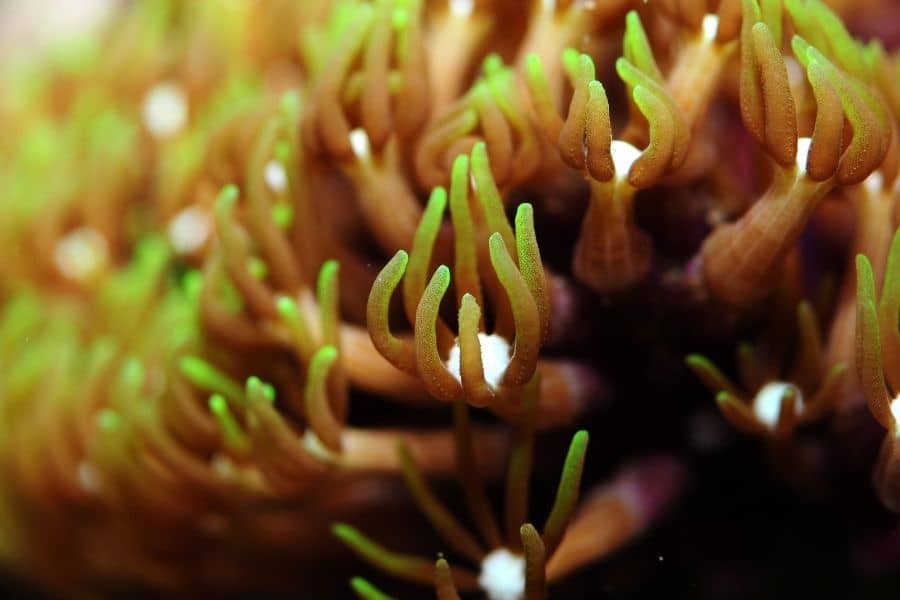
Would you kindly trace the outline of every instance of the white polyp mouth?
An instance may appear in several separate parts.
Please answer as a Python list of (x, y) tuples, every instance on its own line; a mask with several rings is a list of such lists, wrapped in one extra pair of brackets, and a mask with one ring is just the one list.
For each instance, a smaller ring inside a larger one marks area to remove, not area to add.
[(900, 438), (900, 395), (899, 395), (890, 403), (889, 408), (894, 420), (894, 424), (895, 434)]
[(60, 273), (71, 280), (84, 282), (90, 279), (101, 270), (108, 263), (108, 244), (104, 237), (94, 229), (87, 227), (81, 227), (70, 232), (58, 242), (54, 250), (54, 261)]
[(631, 144), (621, 140), (613, 140), (611, 144), (611, 154), (614, 166), (615, 173), (618, 178), (622, 178), (626, 177), (634, 163), (641, 155), (643, 152)]
[(525, 562), (524, 557), (512, 553), (503, 547), (493, 551), (484, 558), (481, 565), (481, 571), (478, 582), (480, 586), (490, 600), (519, 600), (524, 596), (525, 586)]
[(556, 0), (542, 0), (542, 7), (545, 12), (555, 12), (557, 5)]
[(719, 22), (718, 16), (713, 14), (707, 14), (703, 17), (701, 29), (704, 40), (711, 42), (715, 40), (718, 32)]
[(77, 477), (79, 485), (84, 492), (91, 494), (98, 494), (101, 490), (101, 477), (96, 467), (90, 462), (83, 460), (77, 464)]
[(145, 127), (152, 135), (158, 139), (170, 138), (184, 129), (188, 118), (188, 101), (182, 89), (174, 83), (167, 82), (158, 84), (149, 90), (144, 98), (142, 106), (142, 116)]
[(370, 140), (365, 130), (361, 128), (358, 128), (351, 131), (349, 135), (349, 140), (352, 150), (357, 158), (362, 159), (369, 159), (371, 152)]
[(772, 430), (777, 426), (784, 396), (788, 390), (792, 390), (796, 398), (794, 409), (794, 415), (801, 414), (803, 407), (803, 398), (801, 390), (794, 384), (783, 382), (770, 382), (761, 388), (753, 401), (753, 411), (758, 420)]
[(168, 232), (170, 243), (176, 252), (184, 255), (191, 254), (201, 249), (208, 239), (212, 229), (211, 217), (207, 211), (197, 206), (188, 206), (179, 212), (169, 225)]
[(474, 12), (475, 4), (475, 0), (449, 0), (450, 12), (457, 17), (466, 18), (470, 16)]
[(796, 164), (801, 173), (806, 173), (807, 165), (812, 140), (808, 137), (799, 137), (797, 145)]
[(863, 185), (867, 192), (872, 195), (878, 194), (884, 186), (884, 178), (881, 171), (874, 171), (863, 181)]
[[(511, 356), (511, 348), (509, 342), (501, 336), (494, 334), (487, 334), (479, 332), (478, 337), (480, 345), (485, 380), (492, 389), (497, 389), (508, 367)], [(450, 351), (446, 366), (456, 379), (461, 382), (460, 349), (458, 339)]]
[(264, 166), (264, 179), (267, 185), (272, 192), (279, 193), (283, 192), (287, 187), (287, 173), (283, 164), (280, 161), (272, 159)]

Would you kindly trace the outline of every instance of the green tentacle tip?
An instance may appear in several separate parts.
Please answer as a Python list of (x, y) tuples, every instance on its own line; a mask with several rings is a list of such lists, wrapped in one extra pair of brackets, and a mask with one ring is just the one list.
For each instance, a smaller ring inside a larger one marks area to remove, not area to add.
[(247, 269), (252, 277), (260, 281), (265, 280), (268, 274), (268, 268), (264, 260), (258, 257), (250, 257), (247, 261)]
[(280, 102), (280, 109), (286, 114), (290, 116), (295, 116), (300, 113), (301, 105), (301, 97), (298, 90), (289, 90), (282, 95)]
[(657, 81), (662, 82), (662, 76), (656, 64), (653, 52), (639, 16), (637, 12), (632, 10), (628, 14), (626, 18), (626, 29), (623, 41), (624, 56), (639, 69)]
[(320, 298), (326, 293), (337, 280), (339, 274), (340, 264), (336, 259), (327, 259), (322, 265), (320, 269), (317, 281), (317, 290)]
[(526, 57), (525, 65), (527, 74), (530, 79), (543, 79), (546, 77), (540, 56), (536, 52), (531, 52)]
[(309, 368), (310, 378), (314, 373), (316, 377), (325, 378), (332, 364), (338, 357), (339, 353), (337, 348), (331, 345), (327, 345), (318, 349), (311, 359)]
[(466, 193), (462, 190), (467, 190), (469, 165), (469, 157), (465, 154), (459, 154), (455, 159), (452, 166), (451, 175), (451, 196), (455, 193)]
[(250, 376), (246, 381), (245, 387), (247, 399), (263, 400), (270, 404), (274, 402), (276, 396), (274, 386), (264, 382), (255, 376)]
[(532, 242), (536, 243), (536, 237), (534, 227), (534, 210), (531, 204), (526, 202), (519, 205), (516, 212), (515, 219), (515, 233), (518, 243), (528, 242)]
[(273, 152), (274, 156), (281, 164), (286, 166), (290, 162), (291, 154), (291, 144), (286, 140), (281, 140), (276, 143)]
[(239, 385), (229, 377), (199, 357), (189, 355), (182, 358), (179, 362), (179, 368), (182, 374), (192, 383), (199, 388), (220, 393), (235, 400), (241, 399), (243, 394)]
[(368, 581), (361, 577), (353, 577), (350, 582), (351, 587), (358, 597), (362, 600), (393, 600), (391, 596), (389, 596), (381, 591)]
[(104, 432), (112, 432), (120, 429), (123, 423), (123, 419), (119, 413), (110, 409), (104, 409), (98, 413), (96, 420), (97, 427)]
[(282, 295), (277, 297), (275, 302), (276, 310), (285, 322), (292, 325), (297, 323), (301, 317), (301, 312), (296, 302), (288, 296)]
[(196, 269), (190, 269), (183, 274), (182, 281), (182, 288), (189, 299), (196, 300), (199, 296), (204, 280), (202, 272)]
[(685, 362), (687, 366), (694, 368), (715, 368), (711, 361), (702, 355), (694, 353), (695, 354), (690, 354), (685, 357)]
[(355, 528), (345, 523), (339, 522), (333, 524), (331, 530), (333, 535), (343, 543), (352, 548), (363, 552), (368, 555), (371, 554), (382, 554), (381, 549), (365, 535)]
[(721, 406), (722, 405), (730, 404), (733, 400), (733, 395), (726, 390), (722, 390), (716, 394), (716, 398), (715, 399), (717, 404)]
[(145, 370), (140, 360), (135, 357), (129, 357), (125, 362), (120, 372), (120, 380), (123, 386), (129, 389), (134, 389), (138, 388), (143, 384), (145, 377)]
[(589, 439), (589, 433), (585, 430), (579, 430), (573, 437), (570, 446), (569, 455), (566, 462), (570, 459), (577, 459), (580, 455), (584, 455)]
[(450, 269), (447, 265), (441, 264), (436, 270), (432, 278), (431, 282), (426, 290), (426, 294), (432, 292), (442, 297), (449, 286), (451, 277), (451, 273)]
[(484, 60), (482, 66), (484, 72), (487, 77), (490, 77), (495, 75), (504, 69), (504, 62), (498, 53), (490, 53)]
[(218, 394), (213, 394), (208, 401), (210, 411), (214, 414), (218, 416), (226, 414), (228, 411), (227, 402), (224, 397)]
[(232, 413), (224, 396), (217, 394), (213, 394), (209, 399), (208, 403), (210, 411), (216, 419), (224, 436), (225, 443), (235, 450), (242, 450), (247, 448), (247, 439), (239, 424)]
[(289, 204), (285, 202), (277, 202), (272, 208), (272, 218), (278, 228), (285, 230), (289, 228), (293, 223), (294, 213), (293, 207)]
[(564, 68), (571, 78), (575, 78), (578, 70), (578, 64), (580, 59), (581, 53), (573, 48), (567, 47), (562, 52), (561, 58)]
[(239, 191), (236, 185), (232, 184), (228, 184), (222, 188), (217, 198), (216, 203), (217, 210), (224, 212), (229, 212), (237, 201), (239, 195)]

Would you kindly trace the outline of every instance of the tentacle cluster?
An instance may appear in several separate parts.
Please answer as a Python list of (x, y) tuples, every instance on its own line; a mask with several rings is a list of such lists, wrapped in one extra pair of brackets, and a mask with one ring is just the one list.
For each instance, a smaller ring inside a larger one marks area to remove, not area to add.
[[(448, 193), (439, 186), (432, 193), (410, 253), (400, 250), (380, 273), (369, 297), (367, 315), (368, 327), (375, 347), (397, 368), (421, 378), (427, 390), (433, 397), (449, 402), (463, 397), (474, 406), (489, 406), (501, 412), (533, 376), (538, 366), (538, 350), (547, 336), (550, 319), (550, 301), (535, 233), (531, 206), (525, 203), (518, 208), (514, 232), (504, 216), (501, 196), (492, 177), (485, 143), (475, 145), (470, 156), (460, 154), (454, 163), (449, 198), (454, 235), (454, 270), (442, 264), (429, 276), (436, 241), (448, 200)], [(390, 299), (402, 280), (404, 311), (414, 327), (414, 341), (394, 336), (389, 323)], [(454, 335), (439, 314), (442, 301), (453, 277), (458, 306), (458, 335)], [(494, 304), (493, 333), (484, 333), (482, 308), (488, 298)], [(470, 179), (478, 197), (478, 204), (470, 202)], [(492, 231), (485, 248), (483, 233), (475, 229)]]
[[(812, 138), (800, 138), (794, 99), (780, 47), (781, 12), (774, 12), (765, 22), (756, 0), (745, 0), (741, 40), (741, 111), (747, 128), (777, 164), (773, 183), (765, 194), (738, 222), (721, 226), (706, 239), (701, 252), (706, 283), (714, 296), (731, 305), (746, 306), (770, 294), (784, 257), (796, 241), (819, 201), (832, 187), (860, 183), (882, 163), (890, 143), (890, 128), (886, 110), (879, 98), (851, 73), (845, 72), (799, 36), (794, 37), (792, 43), (795, 58), (805, 67), (806, 75), (815, 96), (817, 109)], [(849, 136), (844, 134), (844, 122), (849, 123)], [(854, 46), (846, 51), (851, 54), (859, 52)]]
[[(672, 464), (650, 460), (623, 471), (612, 484), (598, 488), (576, 513), (588, 439), (587, 431), (578, 431), (571, 440), (552, 508), (540, 532), (528, 521), (529, 481), (533, 460), (535, 413), (539, 388), (536, 377), (528, 386), (520, 413), (520, 427), (513, 447), (506, 479), (503, 523), (496, 522), (472, 455), (468, 407), (458, 400), (454, 406), (458, 478), (463, 487), (466, 504), (478, 534), (470, 533), (452, 514), (428, 486), (403, 444), (397, 449), (403, 461), (406, 483), (417, 504), (452, 552), (479, 566), (479, 572), (451, 566), (443, 556), (435, 563), (425, 558), (392, 552), (373, 541), (353, 526), (343, 523), (334, 525), (333, 533), (365, 561), (396, 577), (420, 584), (434, 586), (440, 599), (457, 597), (458, 592), (482, 591), (491, 599), (545, 597), (547, 586), (578, 567), (598, 559), (629, 539), (655, 519), (655, 512), (671, 499), (671, 495), (680, 485), (681, 474)], [(355, 578), (351, 584), (363, 598), (387, 597), (362, 578)], [(643, 504), (644, 510), (634, 510), (651, 496), (650, 487), (659, 492), (657, 505)], [(651, 487), (647, 477), (659, 477)]]
[(645, 277), (650, 267), (652, 248), (649, 237), (634, 224), (632, 203), (636, 191), (657, 183), (663, 175), (676, 171), (684, 162), (690, 142), (689, 130), (663, 81), (637, 13), (628, 14), (623, 57), (617, 61), (616, 67), (640, 116), (649, 125), (648, 142), (642, 151), (627, 141), (613, 138), (608, 99), (603, 85), (595, 79), (595, 68), (590, 56), (569, 51), (563, 57), (574, 91), (565, 121), (556, 112), (543, 69), (537, 55), (531, 55), (528, 64), (528, 82), (537, 115), (548, 138), (558, 147), (562, 160), (570, 167), (583, 173), (591, 187), (591, 198), (573, 260), (573, 271), (578, 278), (601, 294), (626, 289)]

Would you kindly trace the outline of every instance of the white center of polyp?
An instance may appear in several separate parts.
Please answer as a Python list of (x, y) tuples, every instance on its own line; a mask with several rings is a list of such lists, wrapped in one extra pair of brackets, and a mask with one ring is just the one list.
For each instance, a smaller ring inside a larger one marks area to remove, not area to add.
[(190, 254), (195, 252), (203, 246), (211, 233), (212, 225), (209, 213), (205, 210), (197, 206), (188, 206), (179, 212), (169, 225), (168, 230), (170, 242), (174, 250), (180, 254)]
[(142, 112), (143, 122), (149, 132), (158, 139), (163, 139), (171, 137), (178, 133), (185, 127), (188, 117), (188, 101), (182, 89), (173, 83), (160, 83), (149, 90), (143, 99)]
[(761, 388), (754, 399), (753, 408), (754, 413), (761, 423), (772, 429), (777, 426), (784, 396), (788, 390), (793, 390), (796, 398), (794, 409), (795, 416), (801, 411), (803, 406), (802, 392), (796, 385), (783, 382), (770, 382)]
[(275, 159), (268, 161), (264, 168), (264, 179), (270, 190), (276, 193), (281, 193), (287, 188), (287, 173), (283, 164)]
[(523, 557), (512, 553), (504, 548), (500, 548), (487, 555), (482, 562), (479, 584), (490, 600), (519, 600), (524, 596), (525, 586), (525, 561)]
[(449, 0), (450, 10), (453, 15), (464, 18), (469, 17), (474, 10), (475, 0)]
[(556, 10), (556, 6), (557, 4), (556, 0), (542, 0), (542, 8), (547, 12), (552, 12)]
[(714, 41), (718, 33), (719, 21), (718, 16), (711, 14), (707, 14), (703, 18), (702, 25), (703, 38), (708, 41)]
[[(498, 387), (505, 373), (510, 361), (510, 344), (501, 336), (494, 334), (478, 333), (485, 380), (494, 390)], [(447, 368), (461, 383), (460, 349), (458, 340), (451, 349), (447, 362)]]
[(626, 177), (635, 161), (641, 156), (641, 151), (630, 143), (620, 140), (613, 140), (611, 144), (611, 154), (615, 170), (616, 176), (622, 178)]
[(800, 137), (797, 143), (796, 164), (800, 174), (805, 173), (807, 166), (811, 143), (811, 138), (807, 137)]
[(895, 436), (900, 437), (900, 394), (890, 403), (889, 408), (894, 420), (894, 432)]
[(352, 150), (357, 158), (361, 159), (365, 159), (369, 157), (371, 152), (370, 141), (365, 130), (361, 128), (358, 128), (351, 131), (349, 135), (349, 140)]
[(92, 228), (83, 227), (74, 230), (69, 233), (58, 242), (54, 250), (54, 260), (58, 269), (65, 277), (77, 281), (85, 281), (89, 279), (106, 265), (108, 258), (108, 246), (105, 238)]

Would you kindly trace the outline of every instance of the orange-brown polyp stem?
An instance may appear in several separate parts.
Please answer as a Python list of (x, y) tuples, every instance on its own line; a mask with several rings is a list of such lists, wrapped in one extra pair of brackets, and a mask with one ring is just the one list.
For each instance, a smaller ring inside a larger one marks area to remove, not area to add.
[[(345, 428), (341, 434), (342, 452), (339, 459), (340, 466), (348, 469), (398, 472), (400, 465), (397, 454), (397, 439), (403, 440), (416, 463), (424, 472), (431, 474), (451, 475), (456, 469), (453, 432), (428, 432), (392, 429), (373, 430)], [(503, 472), (509, 445), (509, 436), (505, 431), (474, 427), (470, 434), (474, 459), (482, 476), (493, 477)]]
[(565, 79), (559, 57), (565, 48), (582, 44), (584, 38), (603, 26), (616, 20), (629, 8), (629, 2), (621, 0), (614, 0), (589, 4), (559, 0), (552, 7), (542, 0), (533, 0), (528, 30), (520, 46), (516, 61), (517, 71), (524, 72), (525, 62), (530, 54), (536, 54), (547, 68), (547, 78), (550, 88), (550, 96), (557, 107), (563, 106), (563, 94)]
[[(589, 368), (568, 362), (545, 359), (539, 361), (536, 371), (540, 373), (540, 387), (535, 420), (538, 427), (544, 429), (570, 425), (582, 414), (586, 411), (590, 404), (599, 400), (605, 392), (597, 377)], [(491, 410), (513, 422), (519, 418), (520, 391), (514, 392), (512, 401), (508, 402), (507, 394), (502, 389), (500, 396), (495, 404), (491, 406)]]
[(679, 493), (683, 484), (684, 475), (681, 465), (671, 460), (657, 457), (623, 469), (614, 481), (591, 492), (583, 502), (556, 551), (549, 559), (546, 568), (548, 582), (557, 581), (586, 564), (608, 555), (642, 532), (660, 517)]
[(682, 116), (689, 129), (693, 129), (699, 125), (718, 86), (721, 72), (734, 53), (736, 45), (733, 41), (722, 43), (714, 39), (715, 32), (700, 28), (678, 55), (678, 59), (667, 79), (667, 86), (676, 105), (680, 108)]
[(376, 241), (384, 252), (391, 253), (404, 248), (409, 248), (422, 214), (422, 208), (402, 173), (396, 161), (396, 143), (390, 143), (381, 157), (361, 156), (354, 162), (347, 165), (345, 170), (354, 182), (356, 191), (356, 201), (360, 211)]
[(705, 280), (709, 290), (718, 299), (736, 307), (746, 307), (767, 296), (777, 283), (782, 260), (795, 243), (818, 202), (829, 189), (828, 185), (812, 181), (803, 175), (797, 178), (797, 168), (777, 171), (774, 184), (738, 222), (720, 226), (708, 237), (701, 250)]
[(429, 51), (427, 53), (432, 94), (431, 107), (431, 116), (440, 115), (460, 96), (465, 84), (465, 79), (476, 59), (476, 54), (493, 24), (493, 18), (488, 11), (481, 11), (476, 7), (472, 13), (467, 15), (456, 14), (448, 7), (453, 3), (447, 2), (448, 10), (434, 19), (433, 23), (429, 25), (428, 40)]
[[(428, 396), (417, 377), (399, 369), (389, 362), (373, 345), (369, 331), (359, 327), (344, 324), (340, 331), (342, 348), (344, 349), (343, 366), (347, 376), (353, 387), (400, 401), (417, 403), (428, 402)], [(414, 359), (410, 353), (409, 363), (414, 366)]]
[(589, 180), (591, 187), (591, 196), (587, 211), (582, 222), (581, 232), (573, 259), (573, 270), (577, 278), (599, 293), (608, 293), (624, 289), (643, 279), (649, 269), (652, 252), (651, 242), (646, 234), (634, 225), (631, 206), (635, 189), (625, 181), (603, 182)]

